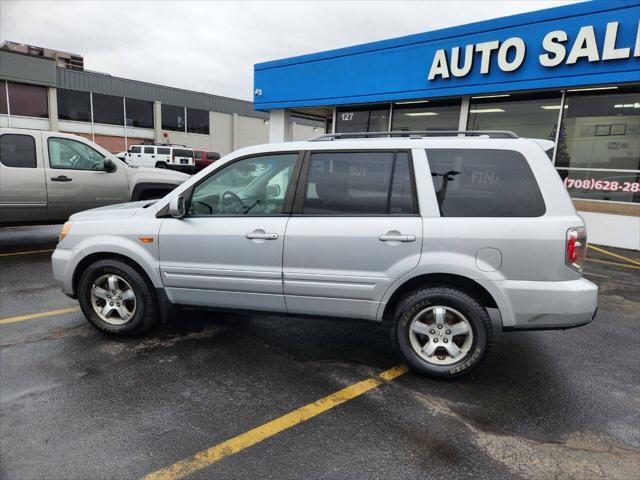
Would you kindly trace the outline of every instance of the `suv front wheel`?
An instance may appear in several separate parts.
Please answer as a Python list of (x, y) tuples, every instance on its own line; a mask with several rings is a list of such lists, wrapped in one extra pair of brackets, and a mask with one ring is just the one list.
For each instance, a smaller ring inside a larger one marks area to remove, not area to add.
[(486, 310), (473, 298), (463, 291), (448, 287), (419, 288), (402, 298), (397, 306), (393, 334), (393, 340), (404, 358), (414, 370), (429, 376), (445, 378), (453, 378), (463, 375), (480, 364), (487, 355), (492, 342), (492, 325)]

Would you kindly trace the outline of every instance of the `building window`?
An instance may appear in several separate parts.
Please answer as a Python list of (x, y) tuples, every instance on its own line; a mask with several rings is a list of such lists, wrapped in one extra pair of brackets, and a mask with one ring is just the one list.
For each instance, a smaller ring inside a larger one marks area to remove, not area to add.
[(58, 118), (61, 120), (69, 120), (89, 122), (91, 121), (91, 103), (90, 94), (86, 92), (57, 88), (57, 100)]
[(100, 124), (115, 125), (122, 126), (124, 123), (124, 110), (122, 97), (101, 94), (93, 93), (94, 123)]
[(167, 130), (183, 132), (185, 131), (185, 107), (162, 104), (161, 113), (162, 111), (162, 129)]
[(561, 91), (542, 94), (512, 95), (490, 95), (471, 98), (467, 126), (468, 130), (505, 130), (512, 131), (522, 137), (545, 139), (555, 141), (557, 123), (561, 106)]
[(640, 203), (640, 86), (605, 91), (597, 90), (591, 91), (567, 92), (565, 102), (555, 163), (571, 196), (577, 198)]
[(129, 127), (146, 128), (150, 129), (154, 128), (153, 111), (153, 102), (129, 98), (126, 98), (126, 125)]
[(5, 166), (19, 168), (34, 168), (37, 166), (35, 142), (33, 137), (29, 135), (9, 134), (0, 135), (0, 163)]
[(192, 133), (209, 135), (209, 112), (206, 110), (187, 108), (187, 132)]
[(47, 87), (37, 86), (8, 82), (9, 101), (10, 115), (46, 118), (48, 117), (48, 110)]
[(0, 81), (0, 114), (7, 114), (8, 112), (8, 108), (6, 86), (6, 82), (2, 81)]
[(461, 99), (445, 101), (433, 101), (399, 102), (394, 104), (392, 116), (392, 130), (397, 131), (430, 130), (450, 130), (457, 131), (459, 127), (459, 122), (461, 106)]
[(390, 105), (379, 106), (344, 108), (337, 109), (336, 116), (336, 132), (341, 133), (368, 132), (381, 132), (388, 131)]

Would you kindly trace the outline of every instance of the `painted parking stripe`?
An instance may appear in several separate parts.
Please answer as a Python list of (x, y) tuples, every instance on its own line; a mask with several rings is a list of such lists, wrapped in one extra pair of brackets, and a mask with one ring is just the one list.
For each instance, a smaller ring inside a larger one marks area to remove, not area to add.
[(36, 250), (19, 252), (5, 253), (0, 253), (0, 257), (16, 256), (21, 255), (37, 254), (38, 253), (52, 252), (55, 250), (53, 249), (43, 249), (41, 250)]
[(373, 389), (406, 373), (409, 369), (404, 365), (399, 365), (383, 372), (376, 376), (351, 385), (330, 395), (293, 411), (246, 432), (200, 452), (190, 457), (158, 471), (146, 475), (142, 480), (173, 480), (183, 478), (229, 456), (233, 455), (281, 432), (306, 421), (337, 406), (356, 398)]
[(48, 317), (70, 313), (80, 312), (80, 307), (76, 306), (77, 307), (73, 307), (32, 314), (20, 316), (11, 317), (3, 319), (0, 319), (0, 325), (15, 323), (30, 320)]
[(635, 269), (640, 270), (640, 266), (638, 266), (626, 264), (615, 262), (605, 260), (595, 259), (587, 257), (586, 260), (588, 262), (593, 262), (616, 266), (621, 267)]
[(589, 244), (588, 247), (589, 248), (601, 253), (608, 255), (612, 257), (627, 261), (635, 265), (640, 266), (640, 261), (635, 260), (606, 250)]

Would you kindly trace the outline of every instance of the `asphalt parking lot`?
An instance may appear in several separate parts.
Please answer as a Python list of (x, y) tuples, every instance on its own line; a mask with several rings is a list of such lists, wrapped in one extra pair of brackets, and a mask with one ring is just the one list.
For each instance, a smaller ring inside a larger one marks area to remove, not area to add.
[(192, 312), (137, 339), (115, 339), (102, 335), (86, 322), (74, 302), (58, 291), (51, 276), (49, 258), (60, 227), (33, 227), (0, 229), (0, 477), (9, 479), (134, 478), (219, 478), (223, 479), (426, 478), (638, 478), (640, 474), (640, 262), (639, 253), (607, 248), (608, 254), (590, 249), (585, 275), (600, 285), (600, 308), (596, 321), (585, 327), (564, 331), (502, 334), (490, 360), (480, 369), (457, 381), (435, 381), (405, 371), (391, 348), (386, 328), (365, 322)]

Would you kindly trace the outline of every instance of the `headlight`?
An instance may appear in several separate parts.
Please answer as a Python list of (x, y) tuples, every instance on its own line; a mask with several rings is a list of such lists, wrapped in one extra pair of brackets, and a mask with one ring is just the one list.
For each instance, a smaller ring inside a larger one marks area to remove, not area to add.
[(61, 242), (67, 235), (70, 231), (72, 226), (72, 223), (70, 222), (66, 222), (63, 226), (61, 231), (59, 235), (59, 242)]

